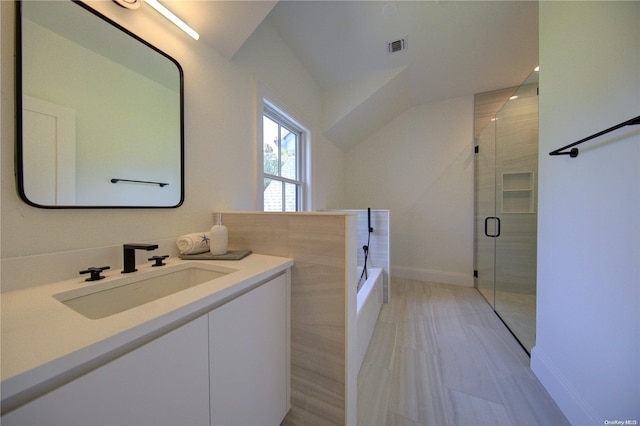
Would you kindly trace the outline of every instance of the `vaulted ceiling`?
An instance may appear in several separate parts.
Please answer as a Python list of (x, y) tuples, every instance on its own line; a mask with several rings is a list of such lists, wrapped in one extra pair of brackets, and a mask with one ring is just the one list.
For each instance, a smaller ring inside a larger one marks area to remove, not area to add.
[[(393, 1), (175, 1), (164, 2), (201, 33), (203, 40), (230, 60), (264, 18), (268, 20), (320, 86), (324, 89), (326, 103), (354, 104), (351, 110), (332, 116), (322, 131), (346, 151), (363, 137), (410, 106), (516, 86), (523, 82), (538, 63), (538, 1), (465, 1), (443, 0)], [(405, 37), (407, 49), (396, 54), (388, 54), (387, 43)], [(335, 99), (348, 94), (347, 87), (360, 87), (369, 93), (358, 92), (357, 99)]]

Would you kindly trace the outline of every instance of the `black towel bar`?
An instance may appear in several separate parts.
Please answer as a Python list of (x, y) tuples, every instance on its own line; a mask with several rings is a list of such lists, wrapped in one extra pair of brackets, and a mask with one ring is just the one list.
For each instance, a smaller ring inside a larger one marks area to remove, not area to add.
[[(635, 125), (640, 125), (640, 116), (631, 119), (614, 126), (592, 135), (573, 143), (553, 151), (548, 154), (553, 156), (560, 155), (568, 155), (573, 158), (577, 157), (580, 151), (575, 146), (592, 139), (596, 138), (605, 134), (626, 126)], [(572, 149), (569, 151), (564, 151), (570, 148)]]
[(157, 185), (161, 187), (163, 187), (170, 184), (167, 183), (157, 182), (146, 181), (134, 180), (125, 179), (113, 178), (110, 181), (115, 184), (115, 183), (122, 182), (128, 182), (137, 183), (148, 184)]

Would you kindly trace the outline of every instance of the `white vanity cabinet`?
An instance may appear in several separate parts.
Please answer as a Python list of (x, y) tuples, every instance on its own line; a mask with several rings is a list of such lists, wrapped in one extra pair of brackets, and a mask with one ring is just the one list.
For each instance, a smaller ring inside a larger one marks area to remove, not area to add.
[(174, 330), (155, 339), (37, 398), (2, 416), (1, 425), (126, 426), (177, 426), (279, 425), (289, 409), (289, 312), (290, 274), (288, 270), (279, 275)]
[(276, 426), (281, 423), (289, 408), (289, 288), (286, 274), (280, 276), (209, 313), (211, 394), (211, 425), (216, 426), (249, 425)]
[(18, 408), (2, 417), (2, 425), (92, 426), (143, 425), (194, 425), (201, 426), (209, 423), (208, 400), (209, 391), (208, 368), (208, 325), (206, 315), (192, 321)]

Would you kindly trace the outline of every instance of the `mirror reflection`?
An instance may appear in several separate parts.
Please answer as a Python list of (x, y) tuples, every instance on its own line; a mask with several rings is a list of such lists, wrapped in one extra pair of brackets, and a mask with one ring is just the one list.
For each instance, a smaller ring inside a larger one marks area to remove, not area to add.
[(52, 208), (83, 207), (178, 207), (183, 201), (182, 70), (176, 61), (82, 4), (68, 1), (27, 1), (20, 3), (18, 51), (21, 68), (18, 73), (19, 136), (18, 141), (18, 185), (20, 194), (25, 201), (34, 206)]

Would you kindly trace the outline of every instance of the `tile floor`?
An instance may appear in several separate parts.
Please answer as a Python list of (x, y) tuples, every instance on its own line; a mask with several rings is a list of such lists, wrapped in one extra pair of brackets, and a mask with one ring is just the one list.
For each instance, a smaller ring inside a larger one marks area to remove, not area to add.
[(393, 279), (391, 303), (383, 306), (358, 379), (358, 424), (365, 426), (390, 425), (477, 425), (528, 425), (561, 426), (569, 423), (529, 368), (529, 358), (476, 289), (400, 279)]
[(495, 292), (491, 289), (479, 289), (480, 293), (487, 299), (488, 303), (494, 303), (501, 318), (505, 322), (529, 353), (535, 345), (536, 331), (536, 296), (534, 295), (502, 291)]

